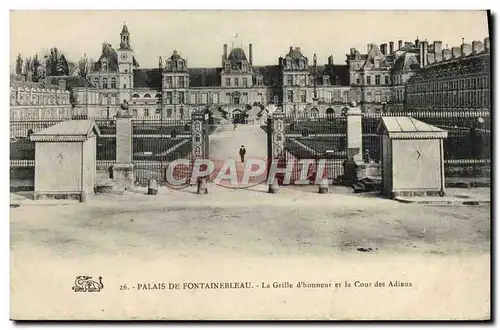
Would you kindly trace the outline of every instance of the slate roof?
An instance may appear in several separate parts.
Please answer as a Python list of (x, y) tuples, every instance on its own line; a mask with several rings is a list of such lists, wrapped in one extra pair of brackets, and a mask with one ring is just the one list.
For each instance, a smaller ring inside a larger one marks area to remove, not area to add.
[(118, 56), (116, 51), (111, 45), (107, 44), (108, 45), (103, 46), (102, 52), (100, 57), (99, 58), (94, 64), (94, 71), (100, 71), (101, 67), (101, 63), (102, 59), (106, 58), (108, 62), (108, 71), (118, 71)]
[(411, 139), (432, 139), (447, 138), (447, 131), (416, 119), (412, 117), (382, 117), (379, 123), (377, 131), (383, 134), (387, 134), (390, 138)]
[(56, 76), (54, 77), (49, 77), (50, 81), (50, 84), (55, 85), (57, 85), (60, 79), (64, 79), (66, 82), (66, 88), (69, 89), (75, 87), (94, 87), (92, 83), (86, 79), (82, 77), (76, 76)]
[[(350, 82), (349, 69), (347, 65), (318, 65), (316, 68), (316, 85), (323, 85), (323, 75), (329, 75), (330, 85), (339, 85), (348, 86)], [(308, 71), (313, 75), (314, 73), (314, 67), (310, 66)]]
[(233, 48), (228, 56), (228, 60), (229, 60), (234, 64), (238, 63), (242, 61), (247, 61), (247, 59), (244, 50), (241, 48)]
[[(282, 79), (282, 75), (280, 66), (276, 65), (271, 65), (267, 66), (253, 66), (252, 68), (254, 73), (254, 77), (255, 79), (258, 75), (262, 75), (263, 79), (263, 84), (266, 86), (273, 86), (278, 85), (280, 84)], [(253, 82), (256, 83), (256, 81)]]
[(148, 88), (157, 90), (161, 88), (162, 76), (160, 69), (157, 68), (153, 69), (133, 69), (134, 88)]
[(217, 87), (221, 85), (221, 81), (220, 74), (223, 68), (188, 68), (189, 78), (189, 87)]
[(395, 61), (392, 68), (393, 71), (398, 70), (403, 70), (405, 71), (417, 69), (420, 67), (420, 56), (419, 54), (412, 51), (407, 51), (398, 57)]
[(41, 131), (36, 132), (31, 135), (31, 141), (39, 142), (44, 141), (71, 141), (76, 142), (85, 141), (93, 131), (98, 136), (101, 134), (99, 129), (94, 120), (67, 120), (45, 129)]

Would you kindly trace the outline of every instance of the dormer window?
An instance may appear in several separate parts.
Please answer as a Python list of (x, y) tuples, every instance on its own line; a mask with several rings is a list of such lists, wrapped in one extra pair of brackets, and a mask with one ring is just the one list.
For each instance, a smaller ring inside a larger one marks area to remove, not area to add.
[(167, 70), (172, 70), (172, 61), (170, 60), (168, 60), (166, 64)]
[(325, 75), (324, 77), (323, 75), (323, 85), (329, 85), (329, 76)]
[(107, 60), (103, 59), (101, 63), (102, 72), (103, 71), (108, 71), (108, 65)]
[(227, 62), (225, 64), (225, 72), (229, 72), (230, 70), (230, 64), (231, 63)]
[(286, 61), (286, 66), (287, 68), (291, 68), (291, 61), (288, 57)]
[(179, 70), (183, 70), (184, 69), (184, 65), (183, 61), (178, 61), (178, 68)]
[(305, 64), (303, 60), (301, 58), (299, 61), (299, 67), (300, 69), (304, 69), (305, 68)]

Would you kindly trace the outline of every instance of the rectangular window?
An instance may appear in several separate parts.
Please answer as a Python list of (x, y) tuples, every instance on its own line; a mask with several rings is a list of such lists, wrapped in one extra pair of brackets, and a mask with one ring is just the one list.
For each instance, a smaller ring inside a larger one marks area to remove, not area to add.
[(214, 104), (218, 104), (219, 102), (219, 97), (218, 93), (214, 93), (212, 99), (213, 97), (213, 102)]
[(184, 92), (179, 92), (179, 102), (177, 103), (181, 104), (184, 104)]
[(389, 76), (384, 76), (384, 83), (385, 85), (389, 85), (390, 84), (389, 80)]
[(359, 85), (361, 84), (360, 79), (359, 77), (356, 77), (356, 84)]
[(234, 79), (235, 83), (235, 86), (239, 86), (239, 79), (237, 78)]
[(242, 78), (243, 83), (243, 87), (247, 87), (248, 85), (248, 79), (246, 78)]
[(172, 104), (172, 92), (167, 92), (166, 95), (166, 104)]
[(367, 80), (367, 84), (370, 85), (371, 83), (371, 76), (367, 76), (366, 78)]
[(185, 86), (184, 81), (184, 77), (179, 77), (179, 88), (184, 88)]
[(380, 85), (380, 75), (376, 75), (375, 78), (375, 83), (376, 85)]
[(172, 109), (170, 108), (167, 109), (166, 117), (171, 118), (172, 116)]
[(287, 75), (287, 84), (289, 85), (293, 85), (293, 76), (291, 75)]
[(230, 78), (226, 78), (226, 80), (225, 78), (226, 84), (224, 85), (229, 86), (231, 85), (230, 80), (231, 82)]
[(195, 93), (191, 93), (191, 104), (196, 104), (196, 95)]
[(263, 103), (262, 97), (262, 93), (258, 93), (257, 96), (257, 102), (259, 103)]
[(201, 103), (203, 104), (207, 104), (208, 102), (207, 94), (206, 93), (202, 93), (201, 96)]
[(127, 85), (125, 84), (123, 84), (123, 89), (127, 89)]
[(293, 98), (293, 91), (289, 91), (288, 90), (287, 95), (288, 102), (292, 102), (294, 101)]
[(300, 99), (302, 100), (299, 100), (303, 103), (307, 102), (306, 101), (306, 91), (300, 91)]

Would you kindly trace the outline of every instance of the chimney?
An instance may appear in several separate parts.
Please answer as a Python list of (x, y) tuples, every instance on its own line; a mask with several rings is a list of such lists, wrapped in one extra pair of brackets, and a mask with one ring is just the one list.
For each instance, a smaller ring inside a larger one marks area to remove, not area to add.
[(59, 90), (64, 91), (66, 90), (66, 80), (62, 79), (61, 78), (58, 82)]
[(289, 49), (289, 53), (292, 53), (293, 51), (293, 46), (290, 46)]
[(424, 66), (428, 65), (427, 64), (428, 50), (428, 43), (426, 39), (425, 41), (421, 42), (421, 44), (423, 51), (423, 56)]
[(226, 60), (227, 60), (227, 44), (224, 44), (223, 47), (223, 59)]
[(350, 54), (353, 55), (355, 54), (356, 50), (356, 48), (350, 48)]
[(484, 50), (484, 46), (482, 42), (480, 41), (473, 41), (472, 44), (472, 50), (473, 54), (476, 54), (482, 52)]
[(472, 52), (472, 48), (471, 44), (462, 43), (461, 48), (461, 56), (467, 56), (471, 54)]
[(328, 58), (328, 65), (333, 66), (333, 57), (331, 54)]
[(371, 49), (371, 45), (369, 42), (367, 45), (367, 53), (369, 53)]
[(455, 58), (459, 58), (461, 55), (461, 48), (457, 46), (456, 47), (452, 47), (452, 57)]
[(394, 43), (395, 42), (391, 41), (389, 43), (389, 54), (392, 54), (394, 51)]
[(423, 47), (420, 47), (419, 50), (419, 64), (420, 68), (423, 68), (425, 66), (424, 55), (424, 51)]
[(484, 39), (484, 50), (486, 51), (490, 51), (490, 38), (488, 37)]
[(415, 46), (418, 48), (420, 45), (420, 41), (418, 37), (418, 35), (415, 41)]
[(387, 44), (385, 43), (383, 44), (381, 44), (380, 47), (381, 52), (383, 55), (387, 55)]
[(435, 61), (438, 62), (442, 61), (443, 57), (442, 48), (442, 41), (434, 41), (433, 43), (434, 47)]
[(252, 66), (252, 57), (253, 59), (252, 52), (252, 45), (250, 42), (249, 47), (249, 62)]
[(451, 59), (452, 55), (452, 51), (449, 49), (447, 48), (443, 50), (442, 53), (443, 60), (446, 60), (444, 61)]
[(398, 40), (398, 50), (402, 48), (403, 41), (402, 40)]
[(428, 53), (427, 56), (426, 60), (426, 64), (433, 64), (435, 61), (435, 53)]

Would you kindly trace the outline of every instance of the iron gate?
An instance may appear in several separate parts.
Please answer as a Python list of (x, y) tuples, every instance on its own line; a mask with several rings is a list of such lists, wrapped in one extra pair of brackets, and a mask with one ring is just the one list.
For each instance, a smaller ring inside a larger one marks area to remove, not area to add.
[[(324, 162), (325, 164), (323, 175), (329, 179), (335, 184), (341, 182), (343, 173), (343, 163), (347, 156), (346, 148), (347, 126), (347, 121), (345, 116), (333, 114), (328, 114), (324, 116), (316, 115), (314, 117), (308, 116), (286, 115), (284, 120), (285, 132), (285, 138), (284, 157), (278, 160), (279, 167), (291, 166), (292, 172), (290, 184), (301, 179), (302, 164), (302, 160), (308, 159), (313, 161), (308, 171), (307, 176), (311, 183), (314, 183), (319, 162)], [(271, 121), (269, 121), (265, 128), (268, 134), (268, 159), (271, 160), (272, 126)]]

